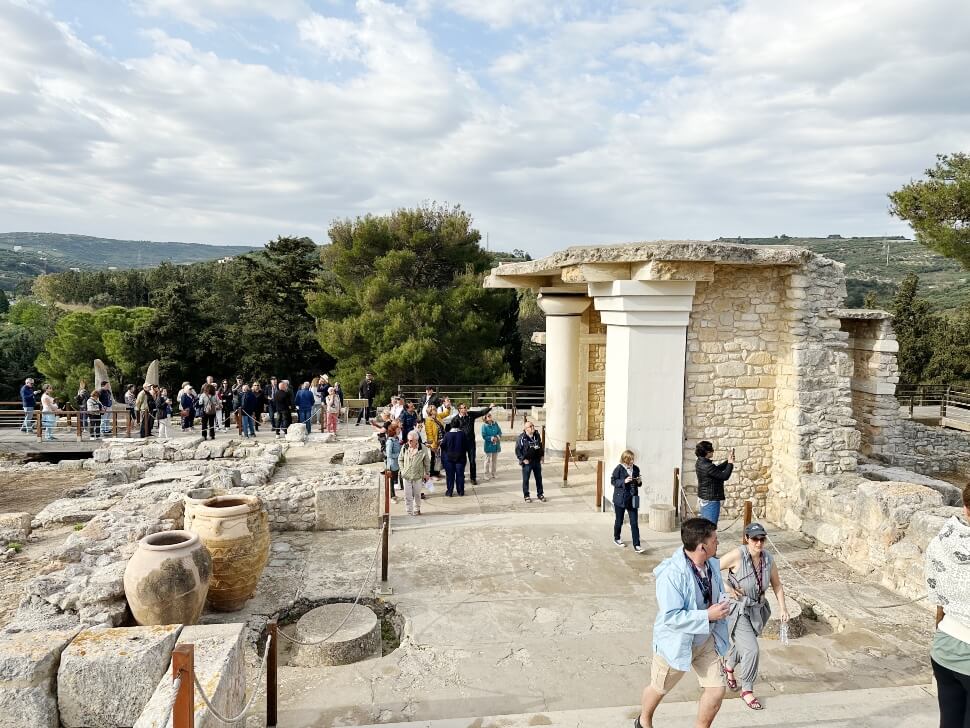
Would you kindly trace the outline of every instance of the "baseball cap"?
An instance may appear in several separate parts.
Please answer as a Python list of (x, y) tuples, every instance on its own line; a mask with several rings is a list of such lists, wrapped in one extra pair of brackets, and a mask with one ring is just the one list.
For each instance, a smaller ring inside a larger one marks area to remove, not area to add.
[(753, 522), (745, 528), (744, 533), (748, 538), (757, 537), (766, 538), (767, 534), (765, 528), (759, 523)]

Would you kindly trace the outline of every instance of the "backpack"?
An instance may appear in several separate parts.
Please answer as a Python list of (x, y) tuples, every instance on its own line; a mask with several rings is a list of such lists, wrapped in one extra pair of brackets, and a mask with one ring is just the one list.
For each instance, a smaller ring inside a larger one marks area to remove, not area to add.
[(203, 410), (206, 415), (215, 415), (217, 410), (216, 400), (213, 396), (206, 394), (203, 406)]

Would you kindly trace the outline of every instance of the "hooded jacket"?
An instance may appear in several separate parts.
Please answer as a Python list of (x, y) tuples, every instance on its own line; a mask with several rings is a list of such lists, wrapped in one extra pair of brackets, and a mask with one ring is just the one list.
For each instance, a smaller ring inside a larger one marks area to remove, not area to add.
[(954, 515), (944, 525), (940, 532), (930, 541), (925, 554), (925, 576), (928, 592), (928, 602), (943, 607), (945, 615), (938, 628), (953, 637), (970, 644), (970, 527)]
[[(709, 621), (706, 606), (698, 603), (694, 576), (691, 572), (682, 546), (654, 569), (658, 608), (653, 631), (653, 651), (662, 656), (670, 667), (685, 672), (691, 669), (693, 640), (695, 635), (707, 635), (713, 633), (717, 654), (726, 656), (729, 648), (727, 620)], [(712, 603), (719, 602), (724, 589), (718, 558), (710, 558), (707, 563), (711, 566)]]

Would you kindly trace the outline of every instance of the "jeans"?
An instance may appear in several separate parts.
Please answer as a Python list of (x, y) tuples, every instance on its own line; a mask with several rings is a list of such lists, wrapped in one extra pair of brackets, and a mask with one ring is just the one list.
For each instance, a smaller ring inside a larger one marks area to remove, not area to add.
[(640, 538), (638, 520), (638, 510), (628, 506), (625, 508), (614, 505), (615, 514), (614, 531), (614, 540), (620, 540), (622, 527), (624, 519), (624, 514), (629, 514), (629, 518), (633, 544), (635, 547), (640, 545)]
[(698, 498), (698, 506), (699, 516), (707, 519), (717, 525), (719, 518), (720, 510), (722, 501), (708, 501)]
[(275, 431), (277, 427), (277, 411), (275, 407), (272, 403), (267, 404), (267, 409), (268, 417), (271, 428)]
[(442, 464), (446, 473), (446, 494), (450, 496), (455, 489), (459, 495), (464, 495), (465, 475), (465, 463), (460, 463), (452, 462), (443, 452), (442, 457)]
[(473, 484), (477, 481), (476, 474), (476, 440), (465, 437), (465, 448), (466, 456), (469, 466), (469, 470), (470, 478)]
[(34, 424), (34, 415), (35, 407), (23, 407), (25, 414), (24, 422), (21, 427), (21, 430), (26, 431), (32, 431)]
[(531, 462), (522, 464), (522, 488), (524, 497), (530, 497), (529, 484), (529, 479), (530, 473), (534, 475), (536, 486), (536, 490), (537, 496), (543, 496), (541, 462)]
[(937, 684), (940, 715), (940, 728), (970, 728), (970, 676), (950, 670), (931, 659), (932, 668)]
[(277, 412), (276, 433), (285, 435), (288, 428), (291, 423), (291, 414), (289, 410), (280, 410)]
[(42, 421), (44, 433), (43, 436), (45, 440), (53, 440), (53, 431), (56, 420), (56, 415), (53, 413), (45, 413), (42, 414)]
[(101, 435), (107, 435), (112, 433), (111, 426), (111, 416), (108, 414), (102, 414), (101, 419)]
[(298, 411), (298, 417), (299, 421), (305, 424), (306, 429), (307, 433), (311, 433), (312, 410), (300, 408)]
[(255, 437), (255, 429), (253, 417), (249, 414), (244, 412), (241, 413), (242, 421), (242, 431), (244, 436), (251, 436)]

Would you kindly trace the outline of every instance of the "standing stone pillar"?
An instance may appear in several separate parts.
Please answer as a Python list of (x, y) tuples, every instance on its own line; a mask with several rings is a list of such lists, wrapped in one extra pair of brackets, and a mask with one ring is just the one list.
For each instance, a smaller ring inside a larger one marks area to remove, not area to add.
[[(618, 280), (587, 285), (594, 304), (607, 328), (604, 447), (606, 472), (611, 472), (625, 449), (633, 450), (643, 478), (642, 505), (671, 502), (673, 469), (681, 466), (683, 449), (686, 336), (695, 286), (694, 281), (651, 281)], [(605, 494), (609, 499), (613, 488), (609, 486)]]
[(546, 360), (545, 373), (546, 451), (555, 454), (561, 454), (567, 442), (575, 449), (578, 428), (578, 397), (580, 316), (590, 304), (590, 299), (581, 293), (567, 292), (558, 292), (553, 289), (542, 289), (537, 301), (546, 316)]

